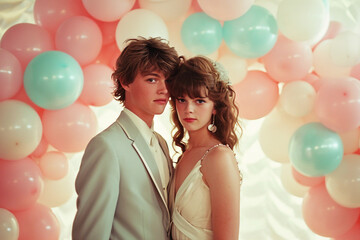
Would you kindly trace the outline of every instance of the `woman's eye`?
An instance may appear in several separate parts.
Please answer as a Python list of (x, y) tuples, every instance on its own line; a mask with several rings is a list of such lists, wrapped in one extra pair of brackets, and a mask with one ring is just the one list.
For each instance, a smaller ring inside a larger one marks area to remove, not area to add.
[(176, 100), (180, 103), (183, 103), (185, 100), (181, 98), (179, 98)]
[(197, 103), (205, 103), (205, 101), (201, 99), (196, 100)]

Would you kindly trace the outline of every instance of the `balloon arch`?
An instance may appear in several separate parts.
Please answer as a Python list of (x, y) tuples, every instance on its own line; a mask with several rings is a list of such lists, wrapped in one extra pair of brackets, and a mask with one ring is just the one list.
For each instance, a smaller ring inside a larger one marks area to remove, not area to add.
[[(360, 123), (360, 2), (355, 0), (111, 0), (7, 0), (0, 2), (0, 14), (4, 19), (0, 31), (0, 143), (0, 238), (4, 240), (27, 239), (47, 240), (58, 239), (71, 239), (71, 224), (76, 210), (74, 182), (83, 151), (90, 138), (106, 127), (115, 119), (122, 107), (111, 98), (112, 81), (111, 76), (115, 60), (121, 53), (125, 38), (159, 36), (169, 40), (179, 53), (189, 57), (199, 54), (208, 56), (221, 64), (228, 75), (235, 90), (245, 133), (237, 153), (244, 178), (241, 194), (241, 222), (240, 239), (313, 239), (358, 240), (360, 235), (360, 153), (359, 149)], [(156, 118), (155, 128), (171, 143), (168, 108), (164, 114)]]

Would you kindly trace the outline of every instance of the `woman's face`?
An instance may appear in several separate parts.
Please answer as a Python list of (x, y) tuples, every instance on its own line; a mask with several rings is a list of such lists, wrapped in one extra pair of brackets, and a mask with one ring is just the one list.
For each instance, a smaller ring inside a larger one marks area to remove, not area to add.
[[(205, 128), (207, 131), (207, 127), (211, 121), (212, 114), (215, 114), (214, 106), (214, 102), (207, 97), (203, 97), (191, 98), (186, 95), (176, 99), (176, 108), (178, 117), (182, 125), (188, 132), (197, 131)], [(202, 95), (205, 96), (205, 94)]]

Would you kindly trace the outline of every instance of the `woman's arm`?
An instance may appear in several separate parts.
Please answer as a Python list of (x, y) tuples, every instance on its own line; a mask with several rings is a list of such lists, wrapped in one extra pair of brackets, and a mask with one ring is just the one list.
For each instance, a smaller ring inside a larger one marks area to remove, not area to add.
[(214, 240), (218, 240), (222, 239), (227, 240), (238, 240), (240, 219), (240, 194), (241, 176), (233, 153), (229, 148), (218, 147), (209, 153), (203, 161), (201, 171), (210, 190), (212, 221), (213, 234)]

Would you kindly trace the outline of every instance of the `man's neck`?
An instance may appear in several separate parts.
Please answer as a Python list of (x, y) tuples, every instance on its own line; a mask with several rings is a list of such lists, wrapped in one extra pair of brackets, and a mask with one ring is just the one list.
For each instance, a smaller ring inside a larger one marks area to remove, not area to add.
[(142, 114), (142, 112), (128, 106), (124, 105), (124, 107), (131, 111), (133, 113), (138, 117), (145, 122), (148, 127), (151, 128), (152, 126), (153, 121), (154, 117), (154, 115), (150, 115)]

